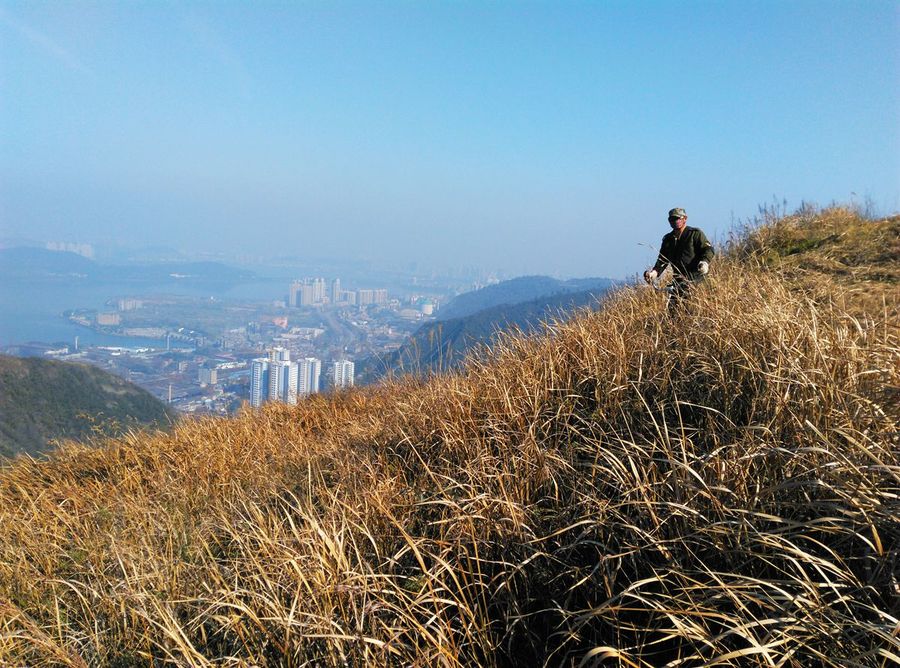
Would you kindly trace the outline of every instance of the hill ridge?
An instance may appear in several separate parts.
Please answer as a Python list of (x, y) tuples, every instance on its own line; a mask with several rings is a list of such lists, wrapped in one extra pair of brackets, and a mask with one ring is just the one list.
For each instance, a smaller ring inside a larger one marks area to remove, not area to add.
[(505, 330), (523, 334), (533, 334), (541, 331), (546, 321), (564, 319), (585, 308), (599, 306), (604, 294), (612, 287), (598, 287), (590, 290), (578, 291), (565, 291), (511, 304), (497, 304), (460, 317), (446, 318), (423, 324), (395, 351), (379, 357), (365, 359), (359, 366), (359, 378), (362, 383), (369, 383), (391, 375), (409, 373), (419, 375), (447, 372), (457, 369), (471, 356), (488, 354), (492, 344)]
[(518, 277), (486, 286), (480, 289), (460, 294), (437, 312), (437, 320), (456, 319), (472, 315), (487, 309), (533, 301), (543, 297), (558, 296), (567, 293), (595, 291), (601, 294), (620, 282), (607, 278), (583, 278), (562, 280), (540, 275), (531, 275)]
[(130, 428), (149, 427), (167, 427), (176, 419), (176, 414), (148, 392), (131, 383), (98, 368), (84, 364), (36, 358), (20, 358), (0, 355), (0, 456), (10, 456), (20, 453), (34, 455), (48, 451), (55, 440), (71, 439), (75, 440), (120, 433)]

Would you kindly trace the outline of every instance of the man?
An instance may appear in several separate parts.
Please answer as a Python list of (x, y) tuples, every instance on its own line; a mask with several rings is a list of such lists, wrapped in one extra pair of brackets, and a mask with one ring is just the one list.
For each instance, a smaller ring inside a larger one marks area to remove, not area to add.
[(683, 208), (672, 208), (668, 214), (668, 222), (673, 230), (664, 236), (658, 258), (654, 266), (644, 272), (644, 278), (647, 283), (652, 283), (671, 264), (673, 272), (673, 280), (669, 287), (669, 299), (668, 306), (670, 313), (675, 311), (694, 285), (702, 281), (709, 271), (709, 264), (714, 255), (714, 249), (701, 229), (687, 226), (687, 214)]

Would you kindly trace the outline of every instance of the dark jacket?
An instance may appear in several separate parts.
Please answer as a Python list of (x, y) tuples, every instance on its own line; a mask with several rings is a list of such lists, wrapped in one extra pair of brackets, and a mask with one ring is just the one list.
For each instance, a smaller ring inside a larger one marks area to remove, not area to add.
[(698, 270), (698, 265), (702, 261), (710, 262), (714, 256), (714, 249), (704, 233), (700, 229), (689, 226), (685, 226), (680, 237), (676, 238), (674, 232), (669, 232), (663, 237), (659, 256), (653, 268), (660, 275), (670, 263), (676, 279), (682, 279), (697, 280), (702, 277)]

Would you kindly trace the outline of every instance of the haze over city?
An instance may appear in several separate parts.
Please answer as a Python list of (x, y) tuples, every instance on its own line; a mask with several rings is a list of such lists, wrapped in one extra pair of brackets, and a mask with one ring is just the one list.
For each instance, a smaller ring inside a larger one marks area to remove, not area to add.
[(884, 214), (900, 208), (900, 127), (898, 2), (793, 2), (719, 3), (456, 2), (219, 3), (2, 2), (0, 15), (0, 238), (166, 246), (196, 252), (306, 255), (366, 260), (464, 265), (516, 274), (623, 277), (642, 270), (655, 254), (669, 207), (680, 206), (712, 236), (726, 234), (734, 220), (752, 217), (760, 204), (843, 201), (871, 205)]

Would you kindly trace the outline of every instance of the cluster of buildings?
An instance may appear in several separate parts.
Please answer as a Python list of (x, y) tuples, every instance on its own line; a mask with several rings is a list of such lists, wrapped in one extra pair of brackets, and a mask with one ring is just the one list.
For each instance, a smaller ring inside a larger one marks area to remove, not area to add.
[[(290, 351), (282, 347), (276, 347), (269, 351), (268, 357), (253, 359), (251, 364), (250, 404), (257, 408), (267, 401), (278, 401), (290, 404), (296, 404), (298, 398), (319, 392), (320, 386), (322, 362), (318, 358), (308, 357), (295, 362), (290, 359)], [(334, 361), (332, 368), (332, 383), (335, 388), (351, 387), (354, 383), (354, 363), (347, 360)]]
[(111, 327), (119, 326), (122, 322), (122, 318), (119, 312), (137, 310), (143, 307), (143, 301), (138, 299), (130, 298), (123, 298), (116, 301), (116, 307), (118, 312), (99, 312), (96, 314), (95, 321), (98, 326)]
[(211, 385), (216, 385), (218, 381), (218, 369), (215, 367), (204, 366), (199, 366), (198, 373), (198, 381), (201, 387), (205, 387)]
[(338, 305), (352, 305), (365, 306), (371, 304), (386, 304), (388, 300), (387, 289), (371, 289), (343, 290), (339, 278), (332, 279), (330, 287), (324, 278), (306, 278), (294, 280), (290, 286), (288, 296), (288, 307), (318, 306), (327, 304)]
[(89, 259), (93, 259), (95, 254), (92, 244), (57, 241), (49, 241), (44, 245), (47, 250), (59, 252), (69, 252), (77, 254)]

